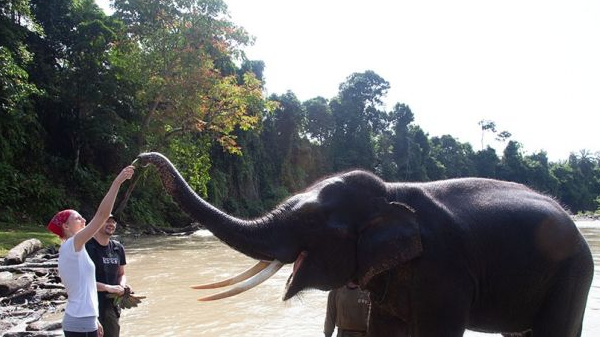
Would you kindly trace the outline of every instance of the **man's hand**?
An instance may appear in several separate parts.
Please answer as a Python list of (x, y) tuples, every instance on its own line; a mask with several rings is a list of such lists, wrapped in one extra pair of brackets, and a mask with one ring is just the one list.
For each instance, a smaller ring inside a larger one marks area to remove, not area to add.
[(114, 305), (124, 309), (135, 307), (141, 302), (141, 300), (147, 298), (144, 296), (134, 296), (130, 288), (127, 285), (124, 289), (124, 293), (121, 295), (114, 293), (108, 294), (107, 297), (112, 298)]
[(122, 296), (125, 292), (125, 288), (123, 286), (119, 285), (105, 285), (105, 288), (108, 293), (110, 293)]

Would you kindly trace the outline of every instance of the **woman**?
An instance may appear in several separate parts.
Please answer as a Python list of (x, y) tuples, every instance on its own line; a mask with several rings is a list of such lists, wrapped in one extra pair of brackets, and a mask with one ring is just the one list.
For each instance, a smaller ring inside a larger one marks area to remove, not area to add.
[(109, 190), (103, 199), (90, 223), (86, 227), (86, 220), (76, 211), (68, 209), (58, 212), (49, 223), (47, 228), (52, 232), (58, 235), (63, 241), (59, 250), (58, 272), (67, 292), (68, 299), (62, 324), (65, 337), (101, 337), (103, 333), (102, 327), (98, 321), (98, 301), (95, 276), (95, 266), (84, 248), (85, 244), (104, 224), (110, 215), (121, 184), (126, 180), (131, 178), (134, 172), (134, 166), (128, 166), (123, 169), (112, 183)]

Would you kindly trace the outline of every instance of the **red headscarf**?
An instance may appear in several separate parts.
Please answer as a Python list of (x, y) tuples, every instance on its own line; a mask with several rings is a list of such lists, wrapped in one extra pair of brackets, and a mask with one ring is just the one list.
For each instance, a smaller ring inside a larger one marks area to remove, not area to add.
[(64, 235), (62, 225), (67, 221), (71, 214), (76, 211), (71, 209), (67, 209), (61, 211), (54, 215), (54, 216), (50, 221), (47, 226), (47, 229), (57, 235), (61, 238), (64, 238)]

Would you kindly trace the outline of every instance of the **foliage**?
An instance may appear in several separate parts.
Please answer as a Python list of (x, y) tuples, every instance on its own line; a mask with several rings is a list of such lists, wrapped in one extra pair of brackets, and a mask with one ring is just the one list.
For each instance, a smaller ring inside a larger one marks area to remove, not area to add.
[(349, 76), (340, 86), (339, 94), (331, 103), (334, 120), (334, 128), (331, 145), (331, 153), (334, 170), (344, 170), (355, 167), (373, 170), (375, 159), (373, 139), (375, 134), (379, 133), (384, 128), (386, 115), (382, 109), (382, 100), (389, 87), (389, 83), (372, 71), (367, 71), (363, 73), (355, 73)]
[(326, 140), (330, 139), (332, 135), (334, 127), (333, 121), (334, 123), (332, 112), (327, 100), (322, 97), (316, 97), (303, 103), (304, 108), (306, 111), (307, 117), (306, 132), (307, 136), (316, 141), (320, 145), (324, 145)]
[(186, 134), (172, 141), (169, 148), (170, 157), (174, 164), (176, 164), (180, 172), (192, 188), (197, 191), (199, 195), (206, 197), (206, 183), (210, 180), (209, 171), (211, 166), (209, 152), (208, 140), (206, 136)]
[[(218, 207), (242, 217), (255, 217), (320, 178), (338, 171), (360, 168), (371, 170), (389, 181), (427, 181), (455, 177), (478, 176), (520, 182), (554, 197), (572, 212), (600, 211), (600, 155), (583, 150), (560, 162), (550, 162), (545, 152), (525, 153), (522, 146), (507, 130), (497, 133), (496, 122), (483, 119), (478, 123), (482, 130), (481, 151), (451, 135), (430, 137), (415, 121), (416, 113), (408, 104), (398, 102), (389, 109), (382, 103), (391, 84), (371, 70), (351, 74), (341, 83), (335, 97), (317, 97), (301, 102), (292, 91), (265, 97), (264, 61), (246, 59), (243, 49), (253, 43), (253, 37), (230, 20), (224, 0), (114, 0), (115, 15), (107, 16), (91, 0), (15, 0), (0, 3), (0, 179), (1, 221), (12, 224), (23, 222), (45, 223), (58, 208), (77, 208), (89, 218), (117, 172), (143, 150), (162, 151), (173, 161), (194, 190)], [(119, 202), (124, 206), (121, 218), (130, 223), (180, 226), (191, 221), (166, 194), (155, 171), (140, 169), (136, 174), (143, 177), (126, 185), (132, 194), (121, 193)], [(504, 149), (498, 152), (484, 143), (485, 133), (492, 133)]]
[(239, 48), (250, 43), (250, 39), (245, 31), (224, 18), (226, 7), (223, 1), (181, 0), (169, 1), (157, 0), (153, 1), (115, 1), (116, 16), (127, 25), (129, 35), (137, 46), (130, 51), (133, 56), (127, 64), (131, 77), (142, 84), (135, 94), (143, 111), (143, 120), (138, 136), (138, 147), (144, 148), (148, 147), (157, 150), (168, 148), (169, 137), (176, 133), (209, 133), (218, 144), (231, 153), (242, 154), (232, 133), (237, 126), (243, 129), (253, 128), (258, 122), (258, 115), (247, 112), (257, 111), (249, 107), (263, 104), (261, 83), (251, 71), (237, 76), (233, 60), (243, 55)]

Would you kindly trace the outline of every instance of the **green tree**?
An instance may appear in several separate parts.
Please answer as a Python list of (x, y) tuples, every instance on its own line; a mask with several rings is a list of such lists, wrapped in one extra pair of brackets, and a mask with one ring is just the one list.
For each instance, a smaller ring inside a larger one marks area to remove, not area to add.
[(502, 131), (496, 135), (496, 140), (503, 143), (507, 141), (512, 135), (510, 132), (506, 131)]
[(584, 150), (579, 153), (579, 155), (572, 153), (569, 158), (565, 163), (561, 163), (552, 167), (552, 173), (556, 176), (559, 181), (559, 188), (558, 195), (560, 199), (566, 203), (573, 212), (578, 212), (586, 210), (592, 210), (596, 208), (595, 200), (600, 190), (600, 185), (597, 159), (594, 159), (589, 152)]
[(497, 169), (500, 163), (500, 160), (497, 155), (495, 150), (489, 146), (485, 149), (475, 153), (473, 158), (473, 162), (477, 176), (482, 177), (491, 178), (495, 178), (497, 175)]
[[(139, 133), (138, 145), (143, 148), (147, 146), (156, 149), (164, 148), (170, 137), (177, 133), (194, 132), (206, 132), (225, 149), (234, 153), (240, 153), (241, 148), (237, 145), (233, 132), (236, 128), (249, 129), (257, 124), (259, 116), (248, 114), (261, 111), (249, 107), (264, 103), (261, 82), (252, 71), (241, 74), (236, 73), (235, 59), (242, 59), (243, 54), (240, 48), (252, 42), (246, 31), (227, 20), (227, 5), (221, 0), (162, 0), (152, 1), (132, 0), (115, 2), (115, 15), (127, 24), (129, 34), (138, 47), (129, 58), (132, 62), (129, 67), (133, 77), (146, 84), (136, 93), (144, 117)], [(253, 67), (247, 64), (249, 70)]]
[(300, 135), (303, 134), (306, 126), (306, 112), (303, 106), (294, 94), (289, 91), (282, 95), (271, 95), (270, 100), (278, 103), (278, 107), (274, 111), (269, 117), (270, 126), (269, 131), (271, 132), (269, 145), (273, 150), (272, 152), (275, 166), (281, 185), (289, 191), (295, 191), (307, 184), (306, 179), (306, 169), (300, 160)]
[(390, 114), (391, 124), (394, 131), (393, 146), (393, 156), (397, 169), (395, 176), (401, 179), (408, 180), (411, 175), (411, 143), (414, 143), (409, 134), (409, 126), (414, 120), (414, 116), (408, 105), (397, 103)]
[[(128, 78), (134, 79), (137, 84), (135, 99), (141, 118), (135, 145), (136, 149), (161, 151), (178, 159), (186, 158), (186, 179), (205, 185), (198, 187), (200, 191), (206, 191), (206, 184), (209, 180), (210, 164), (208, 155), (215, 143), (230, 153), (241, 154), (242, 148), (237, 142), (238, 130), (248, 130), (257, 126), (264, 111), (272, 109), (271, 105), (263, 98), (262, 79), (263, 62), (246, 60), (241, 49), (253, 42), (246, 32), (228, 19), (227, 5), (221, 0), (152, 0), (114, 1), (115, 17), (125, 23), (129, 40), (119, 58), (122, 67), (128, 70)], [(199, 155), (178, 157), (177, 153), (193, 153)], [(235, 65), (241, 60), (243, 71)]]
[(431, 143), (426, 133), (417, 125), (411, 125), (409, 128), (409, 133), (413, 140), (411, 148), (413, 165), (412, 174), (410, 179), (416, 181), (427, 181), (437, 179), (439, 173), (440, 163), (433, 158), (431, 154)]
[(116, 167), (120, 152), (127, 147), (126, 141), (117, 136), (128, 121), (130, 110), (126, 106), (128, 102), (127, 95), (132, 93), (123, 86), (121, 69), (112, 62), (112, 53), (123, 33), (121, 24), (105, 15), (92, 0), (75, 1), (69, 0), (46, 1), (34, 0), (32, 6), (36, 19), (44, 30), (46, 37), (35, 39), (32, 44), (32, 50), (36, 55), (36, 64), (32, 71), (41, 88), (48, 92), (47, 96), (37, 101), (37, 108), (49, 137), (54, 140), (48, 150), (51, 155), (69, 162), (68, 169), (77, 171), (81, 168), (99, 165), (110, 171)]
[(470, 144), (468, 143), (462, 143), (450, 135), (444, 135), (440, 137), (433, 137), (431, 141), (432, 143), (432, 154), (436, 161), (440, 163), (444, 168), (443, 178), (450, 178), (474, 176), (475, 172), (473, 163), (471, 162), (474, 153)]
[(528, 172), (527, 185), (539, 191), (546, 193), (556, 193), (558, 186), (558, 180), (551, 174), (548, 157), (546, 151), (541, 151), (525, 157), (525, 162)]
[(500, 179), (522, 183), (527, 183), (527, 167), (522, 152), (522, 145), (515, 141), (509, 141), (504, 150), (502, 159), (500, 165), (498, 175)]
[(565, 206), (571, 211), (576, 213), (579, 209), (582, 200), (581, 195), (582, 184), (575, 169), (566, 161), (561, 163), (557, 163), (551, 167), (552, 175), (556, 177), (559, 183), (559, 187), (555, 194), (563, 204)]
[(333, 165), (335, 170), (344, 170), (355, 167), (373, 170), (375, 161), (374, 146), (374, 135), (387, 126), (387, 115), (382, 109), (382, 99), (389, 88), (389, 83), (372, 71), (367, 71), (363, 73), (355, 73), (351, 75), (341, 84), (338, 96), (331, 101), (331, 108), (334, 119), (334, 129), (331, 148)]
[(482, 132), (481, 139), (481, 145), (482, 151), (484, 148), (484, 136), (486, 131), (490, 131), (495, 134), (497, 131), (495, 122), (490, 120), (481, 120), (477, 123), (481, 128)]
[[(58, 195), (51, 187), (51, 183), (45, 174), (39, 170), (40, 166), (39, 158), (43, 158), (44, 144), (38, 140), (42, 138), (43, 132), (33, 107), (32, 97), (42, 95), (41, 91), (30, 81), (27, 73), (23, 67), (19, 65), (8, 48), (0, 45), (0, 197), (5, 211), (0, 212), (0, 221), (11, 221), (15, 218), (21, 218), (25, 215), (47, 210), (63, 199), (64, 195)], [(25, 55), (20, 56), (22, 62), (27, 60)], [(22, 54), (27, 54), (26, 50), (22, 50)]]
[(17, 63), (12, 54), (6, 47), (0, 46), (0, 157), (3, 162), (12, 162), (19, 155), (23, 155), (26, 148), (25, 144), (35, 144), (34, 138), (39, 135), (40, 129), (35, 113), (32, 108), (31, 96), (36, 95), (40, 95), (41, 91), (34, 84), (29, 81), (28, 73)]
[(304, 109), (306, 110), (307, 116), (306, 132), (309, 138), (315, 140), (319, 145), (327, 144), (331, 139), (334, 127), (334, 122), (332, 112), (327, 100), (322, 97), (317, 97), (303, 102)]

